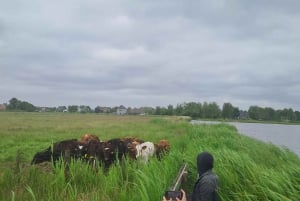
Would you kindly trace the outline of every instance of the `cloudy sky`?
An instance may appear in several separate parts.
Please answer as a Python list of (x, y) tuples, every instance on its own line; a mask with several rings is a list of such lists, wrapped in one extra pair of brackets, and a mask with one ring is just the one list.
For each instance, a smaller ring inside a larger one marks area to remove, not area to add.
[(0, 103), (6, 103), (13, 97), (29, 102), (37, 106), (55, 106), (64, 105), (117, 106), (122, 104), (128, 107), (176, 105), (185, 102), (217, 102), (221, 107), (224, 102), (229, 102), (241, 109), (246, 109), (253, 104), (264, 107), (300, 109), (300, 1), (222, 0), (190, 1), (168, 0), (125, 0), (121, 1), (81, 0), (55, 0), (51, 1), (29, 0), (12, 0), (0, 2)]

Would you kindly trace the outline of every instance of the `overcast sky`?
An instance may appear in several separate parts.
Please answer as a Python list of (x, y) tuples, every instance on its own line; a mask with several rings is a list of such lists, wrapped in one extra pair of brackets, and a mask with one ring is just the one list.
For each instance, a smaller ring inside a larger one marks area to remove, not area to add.
[(50, 1), (30, 0), (10, 0), (0, 2), (0, 103), (8, 103), (12, 96), (39, 106), (81, 105), (98, 106), (114, 106), (123, 105), (127, 107), (176, 105), (185, 102), (216, 102), (221, 108), (224, 102), (229, 102), (241, 109), (248, 109), (252, 104), (264, 107), (272, 107), (276, 109), (289, 108), (300, 111), (300, 1), (278, 0), (267, 1), (255, 0), (210, 0), (204, 1), (196, 0), (186, 1), (168, 0), (105, 1), (97, 0), (54, 0)]

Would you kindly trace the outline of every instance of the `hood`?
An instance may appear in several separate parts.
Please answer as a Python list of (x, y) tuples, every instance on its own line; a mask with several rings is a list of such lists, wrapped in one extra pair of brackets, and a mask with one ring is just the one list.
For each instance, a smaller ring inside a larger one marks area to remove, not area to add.
[(207, 171), (212, 169), (213, 168), (213, 164), (214, 160), (212, 155), (210, 153), (206, 152), (204, 152), (200, 153), (197, 157), (197, 167), (199, 176), (200, 176)]

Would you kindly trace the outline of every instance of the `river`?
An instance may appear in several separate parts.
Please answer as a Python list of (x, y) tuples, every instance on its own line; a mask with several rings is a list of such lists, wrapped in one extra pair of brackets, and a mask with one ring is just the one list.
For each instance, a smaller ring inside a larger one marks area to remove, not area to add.
[[(300, 125), (295, 125), (275, 124), (253, 123), (228, 122), (228, 124), (230, 124), (236, 127), (241, 134), (249, 136), (265, 142), (271, 143), (278, 146), (285, 147), (297, 154), (300, 158)], [(210, 121), (200, 121), (192, 120), (191, 123), (193, 124), (202, 123), (213, 124), (220, 123), (222, 122)]]

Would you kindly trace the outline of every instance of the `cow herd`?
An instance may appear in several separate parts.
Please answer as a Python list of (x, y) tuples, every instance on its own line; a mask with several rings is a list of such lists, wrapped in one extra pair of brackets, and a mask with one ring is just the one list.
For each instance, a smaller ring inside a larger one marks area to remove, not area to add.
[(162, 156), (170, 151), (170, 145), (168, 140), (161, 140), (157, 143), (142, 140), (134, 137), (130, 137), (116, 138), (105, 141), (101, 141), (96, 135), (90, 134), (84, 134), (79, 140), (75, 139), (63, 140), (55, 143), (44, 150), (36, 153), (32, 159), (31, 164), (36, 164), (41, 163), (47, 161), (53, 161), (54, 163), (62, 157), (63, 159), (66, 155), (69, 157), (75, 159), (80, 159), (89, 163), (94, 164), (98, 161), (102, 165), (107, 169), (118, 160), (120, 161), (127, 157), (128, 158), (141, 161), (143, 163), (147, 163), (152, 156), (156, 156), (160, 160)]

